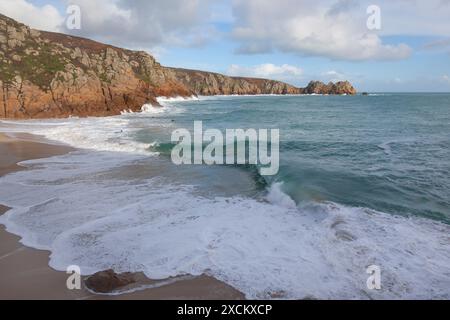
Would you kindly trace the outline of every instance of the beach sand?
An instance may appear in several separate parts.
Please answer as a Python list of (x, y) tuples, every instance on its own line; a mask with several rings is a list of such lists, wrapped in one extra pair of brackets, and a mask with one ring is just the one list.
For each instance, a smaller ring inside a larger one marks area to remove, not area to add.
[[(69, 290), (66, 286), (66, 282), (69, 275), (64, 272), (54, 270), (48, 266), (50, 252), (29, 248), (22, 245), (18, 236), (8, 233), (3, 225), (0, 225), (0, 299), (42, 299), (55, 300), (78, 299), (100, 300), (109, 299), (181, 299), (196, 300), (212, 299), (229, 300), (244, 299), (244, 295), (226, 284), (209, 276), (192, 277), (186, 280), (180, 280), (164, 285), (160, 282), (150, 280), (141, 274), (135, 275), (138, 280), (130, 289), (137, 287), (153, 285), (161, 285), (155, 288), (147, 289), (119, 295), (104, 295), (94, 294), (84, 288), (80, 290)], [(0, 176), (16, 171), (26, 169), (16, 164), (20, 161), (43, 158), (67, 153), (75, 149), (66, 146), (50, 144), (42, 138), (26, 134), (15, 134), (11, 136), (0, 133)], [(10, 209), (0, 204), (0, 215)]]

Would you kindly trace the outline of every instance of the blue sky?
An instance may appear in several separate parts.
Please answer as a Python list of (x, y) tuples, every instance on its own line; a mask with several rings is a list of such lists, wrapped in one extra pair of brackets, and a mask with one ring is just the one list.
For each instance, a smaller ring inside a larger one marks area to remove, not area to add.
[[(0, 12), (38, 29), (69, 33), (132, 49), (145, 50), (155, 55), (163, 65), (207, 70), (233, 75), (268, 77), (303, 86), (313, 79), (325, 81), (346, 79), (351, 81), (359, 91), (417, 91), (450, 92), (450, 0), (413, 1), (395, 0), (386, 1), (326, 0), (311, 1), (297, 0), (280, 0), (276, 2), (269, 0), (156, 0), (0, 0)], [(67, 18), (66, 9), (71, 3), (81, 7), (81, 30), (68, 30), (65, 23)], [(367, 20), (374, 17), (380, 22), (380, 29), (370, 30), (367, 26)], [(368, 13), (367, 8), (372, 4), (376, 4), (380, 14)]]

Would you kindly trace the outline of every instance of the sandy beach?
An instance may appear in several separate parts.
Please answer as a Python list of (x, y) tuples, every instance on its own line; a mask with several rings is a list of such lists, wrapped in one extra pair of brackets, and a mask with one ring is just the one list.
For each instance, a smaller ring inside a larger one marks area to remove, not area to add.
[[(93, 300), (116, 299), (219, 299), (232, 300), (245, 298), (242, 294), (226, 284), (208, 276), (193, 277), (186, 279), (174, 281), (153, 281), (142, 275), (136, 275), (137, 282), (130, 289), (154, 286), (153, 288), (140, 290), (118, 295), (105, 295), (95, 294), (86, 289), (83, 283), (82, 290), (70, 290), (65, 286), (68, 275), (64, 272), (54, 270), (48, 266), (50, 252), (25, 247), (20, 242), (20, 237), (7, 232), (4, 226), (0, 224), (0, 299), (54, 299), (58, 300), (67, 299)], [(67, 146), (50, 144), (39, 137), (26, 134), (16, 134), (12, 136), (0, 133), (0, 176), (16, 171), (26, 169), (16, 163), (26, 160), (44, 158), (63, 154), (75, 150)], [(4, 214), (9, 208), (0, 205), (0, 214)], [(129, 288), (121, 288), (122, 292)]]

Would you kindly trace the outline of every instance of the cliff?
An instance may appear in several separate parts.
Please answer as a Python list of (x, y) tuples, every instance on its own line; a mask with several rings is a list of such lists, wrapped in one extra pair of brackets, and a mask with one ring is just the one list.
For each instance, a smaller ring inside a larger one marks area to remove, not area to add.
[(299, 94), (303, 93), (303, 89), (292, 86), (282, 82), (272, 80), (252, 78), (235, 77), (231, 77), (215, 73), (200, 71), (183, 69), (165, 68), (170, 70), (175, 74), (175, 78), (193, 93), (196, 95), (211, 95), (250, 94)]
[(139, 111), (145, 103), (157, 104), (156, 97), (229, 94), (292, 94), (313, 93), (336, 94), (354, 94), (355, 91), (349, 82), (326, 85), (314, 82), (304, 89), (295, 87), (278, 81), (238, 77), (230, 77), (215, 73), (191, 70), (163, 67), (150, 55), (144, 52), (127, 50), (85, 39), (72, 36), (35, 30), (0, 14), (0, 118), (42, 118), (75, 116), (103, 116), (119, 114), (123, 109)]
[(334, 83), (331, 82), (327, 84), (325, 84), (319, 81), (311, 81), (308, 85), (304, 90), (304, 94), (325, 94), (334, 95), (338, 94), (355, 95), (356, 91), (352, 85), (347, 81), (342, 81)]

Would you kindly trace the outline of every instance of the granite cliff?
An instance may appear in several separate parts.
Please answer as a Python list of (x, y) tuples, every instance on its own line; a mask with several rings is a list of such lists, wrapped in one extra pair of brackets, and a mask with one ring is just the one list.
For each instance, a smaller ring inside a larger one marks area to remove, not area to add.
[(305, 89), (304, 87), (304, 94), (323, 94), (336, 95), (338, 94), (355, 95), (356, 91), (352, 85), (347, 81), (342, 81), (334, 83), (332, 82), (325, 84), (319, 81), (311, 81)]
[(311, 82), (307, 88), (298, 88), (282, 82), (272, 80), (238, 77), (230, 77), (215, 73), (192, 70), (171, 68), (162, 66), (150, 55), (145, 52), (127, 50), (85, 39), (62, 34), (34, 30), (14, 20), (0, 14), (0, 118), (43, 118), (75, 116), (104, 116), (118, 114), (124, 110), (140, 111), (142, 105), (149, 103), (157, 105), (156, 97), (229, 94), (356, 94), (355, 89), (347, 82), (331, 83), (327, 85), (319, 82)]

